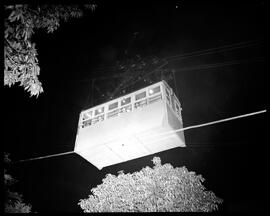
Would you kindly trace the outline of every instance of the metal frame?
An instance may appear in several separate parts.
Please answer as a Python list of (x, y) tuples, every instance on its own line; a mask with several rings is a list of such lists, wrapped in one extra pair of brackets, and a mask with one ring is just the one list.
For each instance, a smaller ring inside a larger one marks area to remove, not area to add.
[[(115, 117), (122, 113), (129, 112), (148, 105), (161, 100), (165, 100), (167, 104), (171, 107), (176, 114), (181, 120), (181, 113), (176, 112), (176, 107), (173, 107), (173, 104), (177, 103), (181, 110), (181, 105), (179, 101), (169, 85), (165, 81), (161, 81), (144, 88), (126, 95), (120, 97), (99, 105), (83, 111), (80, 116), (79, 123), (79, 128), (84, 128), (114, 117)], [(136, 100), (135, 96), (143, 92), (146, 92), (146, 97)], [(160, 88), (159, 92), (155, 93), (150, 93), (150, 89), (152, 89), (159, 86)], [(127, 104), (121, 105), (121, 101), (126, 98), (130, 98), (130, 100)], [(109, 106), (116, 102), (118, 102), (118, 106), (114, 108), (109, 110)], [(100, 114), (96, 114), (99, 109), (104, 110)], [(85, 118), (86, 115), (91, 112), (92, 116)], [(174, 99), (174, 103), (171, 102), (172, 98)]]

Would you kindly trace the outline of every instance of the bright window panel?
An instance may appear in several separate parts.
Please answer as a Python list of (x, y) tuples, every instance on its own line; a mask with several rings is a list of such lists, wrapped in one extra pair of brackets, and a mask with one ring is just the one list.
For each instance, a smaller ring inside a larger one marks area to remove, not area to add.
[(121, 106), (128, 104), (131, 102), (131, 97), (128, 97), (121, 100)]
[(147, 104), (147, 100), (145, 99), (143, 100), (142, 100), (138, 102), (137, 101), (134, 105), (135, 109), (141, 107), (148, 105)]
[(166, 95), (169, 96), (170, 96), (170, 92), (166, 87), (165, 89)]
[(109, 105), (109, 110), (110, 110), (114, 109), (118, 107), (118, 102), (116, 102)]
[(160, 92), (160, 86), (155, 86), (157, 87), (150, 88), (149, 91), (149, 95), (155, 94)]
[(142, 92), (136, 95), (135, 96), (135, 100), (139, 100), (145, 98), (146, 96), (146, 92)]
[(92, 110), (90, 111), (84, 112), (83, 115), (83, 120), (86, 120), (92, 118)]
[(101, 107), (95, 110), (95, 116), (100, 114), (104, 112), (104, 107)]

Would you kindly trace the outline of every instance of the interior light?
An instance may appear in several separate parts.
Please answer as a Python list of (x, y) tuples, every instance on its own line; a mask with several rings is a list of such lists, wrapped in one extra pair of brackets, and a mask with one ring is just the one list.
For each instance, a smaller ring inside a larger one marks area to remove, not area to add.
[(149, 91), (149, 94), (153, 94), (154, 92), (151, 88)]

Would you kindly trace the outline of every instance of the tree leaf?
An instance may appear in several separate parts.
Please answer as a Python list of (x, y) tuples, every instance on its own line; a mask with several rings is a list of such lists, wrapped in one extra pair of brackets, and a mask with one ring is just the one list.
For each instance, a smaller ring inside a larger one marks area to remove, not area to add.
[(161, 165), (161, 161), (159, 157), (153, 157), (154, 168), (146, 167), (138, 172), (125, 174), (122, 170), (118, 172), (118, 176), (107, 174), (101, 184), (91, 190), (92, 194), (85, 199), (81, 199), (78, 204), (82, 208), (84, 212), (132, 212), (139, 211), (143, 212), (170, 211), (177, 211), (181, 212), (186, 211), (212, 211), (217, 210), (218, 204), (222, 204), (222, 199), (216, 197), (212, 191), (204, 191), (204, 188), (201, 183), (203, 179), (200, 174), (196, 176), (195, 172), (189, 172), (185, 167), (179, 168), (175, 168), (170, 164)]

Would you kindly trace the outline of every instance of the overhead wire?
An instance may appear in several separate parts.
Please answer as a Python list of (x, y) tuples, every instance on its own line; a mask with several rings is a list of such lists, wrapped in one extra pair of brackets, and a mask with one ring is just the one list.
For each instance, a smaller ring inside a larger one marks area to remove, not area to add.
[(61, 153), (48, 155), (46, 156), (37, 157), (28, 159), (20, 160), (18, 161), (21, 162), (28, 161), (42, 159), (53, 157), (64, 155), (70, 154), (75, 152), (73, 151), (69, 151), (67, 152)]
[[(147, 137), (150, 138), (157, 137), (159, 136), (164, 136), (159, 139), (161, 140), (170, 137), (164, 137), (165, 134), (166, 135), (183, 131), (192, 129), (197, 128), (203, 127), (220, 123), (228, 121), (234, 120), (251, 116), (261, 114), (266, 112), (268, 110), (263, 110), (259, 111), (246, 114), (236, 116), (218, 120), (205, 123), (201, 124), (198, 124), (182, 128), (168, 131), (161, 133), (160, 133), (156, 135), (151, 135)], [(17, 161), (17, 162), (21, 162), (30, 161), (48, 158), (60, 156), (69, 154), (76, 153), (75, 151), (70, 151), (62, 153), (61, 153), (38, 157), (27, 159), (25, 159)], [(87, 147), (86, 149), (88, 149)]]
[[(233, 50), (238, 49), (254, 46), (259, 45), (263, 43), (261, 40), (252, 40), (248, 41), (244, 41), (237, 43), (230, 44), (212, 48), (200, 50), (195, 51), (181, 54), (179, 55), (171, 56), (163, 58), (164, 59), (169, 61), (171, 60), (189, 58), (197, 56), (206, 55), (215, 53), (220, 52), (224, 52)], [(110, 67), (106, 67), (98, 68), (97, 70), (99, 73), (109, 71), (116, 67), (112, 66)]]
[[(243, 48), (250, 47), (263, 44), (262, 43), (262, 41), (258, 40), (255, 40), (251, 41), (246, 41), (228, 45), (202, 50), (195, 51), (179, 55), (171, 56), (163, 58), (164, 60), (169, 61), (167, 62), (174, 61), (180, 59), (185, 59), (200, 56), (211, 54), (239, 49)], [(108, 76), (102, 76), (89, 79), (85, 79), (77, 80), (75, 81), (82, 82), (89, 82), (89, 80), (99, 80), (112, 78), (116, 78), (125, 76), (125, 75), (121, 73), (122, 74), (116, 74)], [(105, 67), (101, 69), (100, 69), (95, 70), (99, 73), (111, 71), (116, 67), (114, 66), (110, 66), (112, 67)], [(181, 68), (181, 71), (187, 69), (185, 68)], [(70, 81), (74, 82), (74, 79)], [(250, 60), (245, 60), (248, 61)]]
[(228, 61), (212, 64), (203, 64), (191, 67), (182, 68), (180, 69), (174, 70), (175, 72), (186, 71), (198, 70), (205, 69), (215, 68), (220, 67), (233, 65), (238, 64), (248, 63), (253, 62), (262, 62), (264, 61), (264, 57), (258, 57), (254, 58), (245, 60), (238, 60)]
[[(255, 58), (246, 60), (238, 60), (228, 61), (212, 64), (203, 64), (191, 67), (187, 67), (179, 69), (173, 71), (173, 75), (175, 76), (175, 72), (188, 71), (198, 70), (214, 68), (220, 67), (233, 65), (246, 63), (255, 62), (263, 62), (265, 58), (261, 57), (257, 57)], [(128, 82), (128, 86), (132, 86), (136, 83), (148, 76), (156, 72), (157, 69), (154, 70), (149, 72), (145, 74), (141, 77), (141, 79), (134, 80), (129, 83)], [(121, 89), (125, 88), (127, 85), (126, 85), (121, 88)], [(168, 63), (164, 64), (165, 65)], [(88, 97), (90, 97), (89, 95)], [(93, 106), (93, 103), (92, 104)]]
[[(247, 42), (243, 42), (217, 47), (204, 50), (201, 50), (174, 56), (169, 57), (165, 58), (164, 59), (168, 61), (177, 59), (181, 59), (211, 54), (219, 52), (223, 52), (253, 46), (258, 45), (262, 42), (258, 41), (245, 41)], [(206, 126), (236, 119), (246, 117), (253, 115), (260, 114), (264, 112), (266, 112), (266, 110), (261, 111), (238, 116), (219, 120), (197, 125), (190, 126), (160, 134), (157, 135), (159, 136), (163, 136), (172, 133), (174, 133), (195, 128), (202, 127)], [(175, 71), (190, 70), (207, 69), (217, 67), (225, 66), (242, 63), (250, 62), (250, 60), (238, 60), (234, 61), (230, 61), (213, 64), (208, 64), (187, 68), (182, 68), (179, 70)], [(75, 153), (74, 151), (70, 151), (62, 153), (54, 154), (53, 154), (45, 156), (27, 159), (17, 161), (21, 162), (41, 159), (53, 157)], [(263, 61), (263, 58), (259, 57), (261, 58), (256, 58), (252, 60), (259, 61)], [(119, 75), (114, 75), (112, 76), (116, 77)], [(106, 78), (103, 75), (102, 79)], [(94, 78), (96, 80), (100, 78)]]
[(250, 41), (248, 42), (243, 42), (235, 44), (227, 45), (219, 47), (212, 48), (203, 50), (196, 51), (188, 53), (185, 53), (180, 55), (172, 56), (165, 58), (165, 59), (169, 61), (173, 59), (182, 59), (187, 58), (194, 57), (211, 54), (220, 52), (224, 52), (233, 50), (243, 48), (259, 45), (262, 43), (259, 41)]
[(268, 110), (263, 110), (259, 111), (246, 114), (236, 116), (223, 119), (209, 122), (186, 127), (178, 129), (172, 130), (165, 132), (154, 135), (150, 135), (151, 139), (155, 137), (162, 136), (178, 132), (180, 132), (196, 128), (198, 128), (211, 125), (220, 123), (233, 120), (238, 119), (255, 115), (264, 113)]

